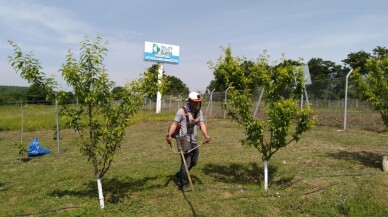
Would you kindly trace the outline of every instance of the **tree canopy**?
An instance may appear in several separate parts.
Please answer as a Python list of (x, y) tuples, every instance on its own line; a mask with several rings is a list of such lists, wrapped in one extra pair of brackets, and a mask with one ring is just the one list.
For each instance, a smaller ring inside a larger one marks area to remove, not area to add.
[[(229, 103), (224, 105), (228, 115), (233, 120), (239, 123), (244, 129), (245, 137), (242, 141), (243, 144), (255, 147), (262, 155), (262, 159), (266, 162), (281, 148), (294, 141), (298, 142), (302, 133), (308, 130), (313, 125), (313, 118), (309, 108), (300, 109), (297, 101), (303, 92), (304, 75), (301, 68), (296, 66), (293, 61), (289, 61), (283, 60), (281, 64), (274, 66), (270, 66), (268, 58), (265, 54), (261, 55), (256, 62), (248, 61), (244, 58), (237, 57), (233, 57), (231, 47), (224, 48), (224, 57), (220, 57), (215, 64), (210, 61), (210, 67), (214, 73), (225, 79), (225, 83), (229, 90)], [(266, 99), (265, 119), (258, 119), (252, 116), (253, 101), (252, 100), (252, 93), (257, 85), (263, 86)], [(279, 93), (288, 93), (287, 96)], [(268, 175), (265, 173), (266, 180)]]
[(380, 52), (375, 52), (371, 58), (367, 60), (364, 66), (355, 68), (354, 75), (353, 73), (352, 78), (355, 78), (357, 87), (360, 88), (363, 98), (371, 102), (375, 110), (380, 113), (384, 124), (387, 130), (388, 128), (388, 52), (381, 48)]
[(46, 77), (40, 64), (38, 59), (31, 54), (25, 55), (17, 44), (10, 41), (11, 46), (14, 48), (14, 56), (9, 57), (10, 63), (21, 76), (42, 91), (46, 91), (47, 96), (52, 97), (54, 94), (59, 101), (63, 105), (61, 115), (65, 116), (67, 126), (76, 130), (80, 134), (78, 141), (81, 147), (81, 152), (86, 155), (92, 164), (94, 169), (94, 173), (98, 178), (102, 178), (109, 169), (114, 159), (114, 154), (119, 148), (124, 137), (126, 128), (129, 124), (128, 119), (132, 117), (142, 104), (143, 90), (155, 85), (140, 79), (135, 81), (121, 89), (121, 99), (119, 102), (115, 101), (116, 95), (112, 92), (115, 86), (115, 82), (109, 80), (107, 70), (103, 61), (107, 51), (101, 37), (97, 36), (94, 40), (87, 36), (81, 43), (79, 59), (76, 59), (74, 54), (69, 50), (65, 62), (60, 70), (64, 79), (73, 90), (79, 101), (79, 107), (69, 106), (64, 104), (68, 98), (67, 92), (55, 91), (57, 82), (51, 78)]

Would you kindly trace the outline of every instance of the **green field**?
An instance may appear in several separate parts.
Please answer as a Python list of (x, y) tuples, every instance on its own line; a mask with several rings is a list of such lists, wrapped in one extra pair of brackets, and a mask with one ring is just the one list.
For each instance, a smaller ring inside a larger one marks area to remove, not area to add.
[[(299, 143), (293, 143), (276, 153), (269, 163), (269, 189), (266, 193), (263, 189), (263, 164), (257, 150), (252, 147), (241, 146), (239, 140), (243, 138), (243, 132), (236, 124), (226, 119), (208, 119), (208, 127), (212, 142), (201, 147), (200, 163), (191, 171), (195, 192), (183, 193), (177, 190), (177, 181), (174, 175), (180, 165), (179, 156), (172, 152), (164, 139), (169, 121), (174, 117), (174, 113), (158, 115), (141, 111), (128, 129), (128, 135), (111, 168), (102, 181), (106, 207), (101, 211), (98, 200), (97, 185), (91, 164), (79, 153), (79, 148), (74, 141), (76, 134), (69, 130), (61, 130), (59, 153), (57, 143), (53, 138), (53, 124), (49, 121), (49, 127), (34, 127), (23, 133), (23, 140), (27, 145), (35, 136), (39, 137), (41, 146), (50, 149), (52, 153), (42, 157), (28, 159), (22, 163), (18, 158), (18, 150), (14, 143), (20, 141), (20, 133), (16, 130), (0, 131), (0, 216), (171, 216), (386, 216), (388, 212), (388, 174), (383, 173), (381, 164), (382, 156), (388, 154), (388, 133), (354, 129), (339, 131), (335, 128), (320, 126), (303, 135)], [(39, 125), (34, 121), (30, 121), (26, 126)], [(20, 119), (15, 118), (15, 126), (20, 126)], [(1, 120), (8, 117), (2, 113)]]

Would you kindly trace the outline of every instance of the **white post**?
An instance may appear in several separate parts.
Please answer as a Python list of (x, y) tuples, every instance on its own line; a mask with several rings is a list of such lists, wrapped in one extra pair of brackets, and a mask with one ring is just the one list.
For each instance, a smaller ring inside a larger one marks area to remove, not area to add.
[(301, 110), (303, 107), (303, 92), (301, 95), (300, 108)]
[[(226, 107), (227, 99), (227, 93), (229, 89), (229, 86), (225, 91), (225, 94), (224, 103)], [(224, 111), (224, 120), (226, 117), (226, 108)]]
[[(160, 113), (161, 111), (161, 98), (162, 96), (159, 89), (158, 88), (157, 96), (156, 109), (156, 113)], [(162, 78), (163, 72), (163, 66), (160, 62), (158, 65), (159, 65), (158, 74), (158, 84), (160, 87)]]
[(344, 129), (343, 130), (347, 129), (346, 128), (347, 114), (347, 99), (348, 83), (348, 79), (350, 75), (353, 71), (353, 69), (347, 74), (346, 78), (345, 93), (345, 103), (344, 108), (345, 106), (344, 111), (344, 127), (343, 125)]
[(264, 188), (266, 192), (268, 189), (268, 160), (264, 160)]
[(97, 178), (98, 191), (100, 206), (102, 210), (104, 207), (104, 199), (102, 189), (101, 179), (99, 178)]
[(306, 100), (307, 108), (309, 108), (309, 102), (307, 92), (306, 86), (304, 83), (304, 89)]

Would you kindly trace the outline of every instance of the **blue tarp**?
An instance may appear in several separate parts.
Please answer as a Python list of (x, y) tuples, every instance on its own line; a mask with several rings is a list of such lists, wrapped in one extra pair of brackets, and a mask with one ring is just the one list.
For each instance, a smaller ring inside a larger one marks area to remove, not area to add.
[(51, 152), (48, 149), (44, 148), (39, 145), (39, 142), (37, 137), (35, 137), (31, 144), (29, 146), (28, 157), (34, 157), (43, 155), (48, 154)]

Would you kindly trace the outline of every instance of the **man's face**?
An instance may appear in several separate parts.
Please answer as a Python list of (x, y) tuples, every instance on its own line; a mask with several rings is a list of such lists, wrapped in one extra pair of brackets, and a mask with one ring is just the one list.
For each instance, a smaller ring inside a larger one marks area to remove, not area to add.
[(200, 108), (200, 102), (195, 102), (191, 100), (189, 100), (189, 104), (190, 110), (191, 110), (196, 113), (199, 112)]

